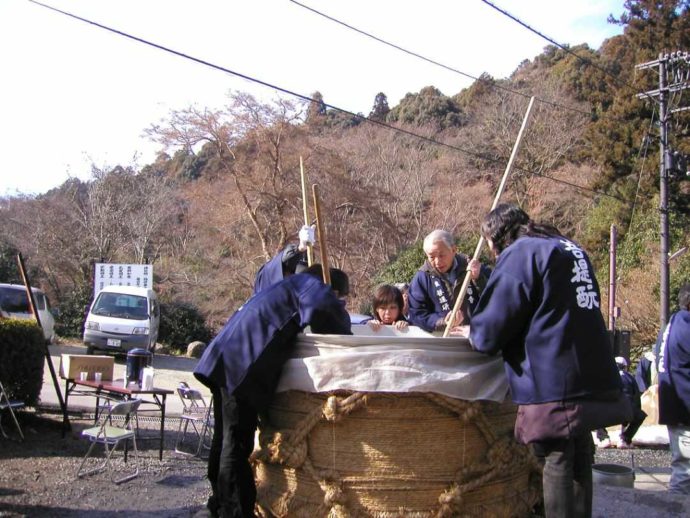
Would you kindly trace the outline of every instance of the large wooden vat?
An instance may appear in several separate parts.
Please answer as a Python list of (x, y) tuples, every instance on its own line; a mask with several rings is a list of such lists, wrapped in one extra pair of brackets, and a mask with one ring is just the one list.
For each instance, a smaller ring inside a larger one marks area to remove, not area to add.
[(516, 410), (513, 403), (458, 399), (434, 392), (381, 392), (344, 390), (316, 393), (299, 390), (278, 393), (260, 427), (259, 446), (254, 454), (257, 484), (257, 505), (262, 516), (299, 517), (406, 517), (413, 518), (464, 516), (500, 517), (527, 516), (540, 495), (540, 473), (529, 451), (512, 439)]

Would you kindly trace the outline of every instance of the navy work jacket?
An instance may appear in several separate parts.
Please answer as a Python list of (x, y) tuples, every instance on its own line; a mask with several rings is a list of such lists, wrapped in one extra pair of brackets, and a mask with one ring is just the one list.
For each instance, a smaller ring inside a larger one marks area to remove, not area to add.
[(607, 331), (600, 310), (600, 294), (592, 266), (586, 254), (574, 243), (562, 237), (541, 238), (535, 237), (521, 237), (503, 250), (475, 309), (470, 328), (470, 341), (476, 350), (490, 355), (502, 351), (513, 400), (519, 404), (534, 404), (586, 397), (622, 388)]
[(284, 278), (282, 263), (283, 250), (272, 258), (260, 268), (255, 277), (254, 294), (258, 293), (263, 290), (283, 280)]
[(289, 274), (294, 274), (298, 263), (303, 263), (306, 267), (306, 253), (299, 251), (297, 246), (293, 244), (289, 244), (260, 268), (255, 277), (254, 290), (255, 294), (272, 285), (282, 281), (285, 277), (284, 263), (282, 262), (287, 253), (295, 258), (287, 268)]
[[(444, 318), (453, 308), (466, 274), (469, 257), (463, 254), (456, 254), (450, 274), (444, 277), (426, 261), (422, 267), (417, 271), (411, 282), (408, 294), (409, 310), (409, 321), (414, 325), (431, 332), (439, 330), (437, 323)], [(465, 325), (470, 324), (470, 316), (479, 299), (479, 295), (491, 273), (490, 269), (482, 264), (479, 279), (470, 281), (468, 285), (464, 300), (461, 306)], [(447, 281), (448, 276), (453, 278), (452, 282)]]
[(658, 368), (659, 400), (659, 423), (674, 426), (690, 426), (690, 311), (682, 310), (672, 315), (669, 323), (659, 338), (655, 349)]
[(194, 371), (195, 378), (210, 388), (225, 388), (230, 394), (241, 388), (239, 395), (245, 395), (258, 407), (265, 403), (275, 390), (282, 366), (289, 357), (296, 335), (309, 324), (313, 333), (332, 334), (351, 334), (350, 319), (342, 301), (337, 298), (334, 292), (317, 277), (307, 274), (296, 274), (263, 290), (251, 298), (235, 312), (220, 332), (208, 346)]

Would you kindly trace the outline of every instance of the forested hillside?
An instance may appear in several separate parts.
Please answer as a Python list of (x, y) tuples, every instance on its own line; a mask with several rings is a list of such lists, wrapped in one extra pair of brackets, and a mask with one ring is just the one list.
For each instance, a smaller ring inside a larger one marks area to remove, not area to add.
[[(601, 48), (547, 46), (536, 59), (524, 61), (508, 79), (484, 75), (468, 88), (447, 97), (431, 84), (390, 107), (384, 91), (373, 97), (371, 113), (357, 116), (327, 108), (324, 95), (315, 91), (311, 104), (284, 98), (264, 103), (243, 92), (229, 92), (227, 105), (220, 108), (182, 108), (164, 122), (151, 125), (146, 132), (163, 149), (155, 162), (137, 170), (125, 164), (106, 171), (94, 167), (90, 181), (71, 180), (44, 195), (1, 199), (2, 229), (0, 281), (13, 280), (13, 254), (20, 250), (32, 269), (34, 282), (45, 288), (62, 309), (63, 333), (78, 333), (84, 305), (88, 302), (93, 262), (153, 262), (157, 289), (166, 303), (196, 307), (210, 328), (216, 328), (250, 295), (255, 273), (261, 265), (288, 242), (294, 242), (303, 220), (299, 162), (302, 157), (309, 184), (319, 184), (330, 263), (349, 272), (355, 293), (349, 309), (359, 311), (378, 281), (408, 281), (422, 261), (420, 240), (433, 228), (444, 228), (457, 235), (461, 250), (471, 254), (478, 239), (479, 222), (490, 206), (531, 96), (538, 98), (503, 200), (518, 202), (533, 218), (553, 224), (584, 245), (595, 259), (602, 291), (607, 292), (609, 227), (616, 224), (620, 238), (618, 304), (623, 307), (619, 326), (631, 330), (637, 347), (652, 342), (658, 330), (659, 171), (657, 103), (635, 95), (658, 87), (658, 77), (651, 71), (635, 70), (635, 65), (656, 59), (660, 52), (690, 51), (690, 10), (688, 1), (626, 1), (624, 14), (612, 21), (624, 25), (624, 34), (605, 41)], [(684, 175), (675, 176), (671, 190), (672, 250), (689, 244), (690, 183)], [(679, 152), (690, 154), (689, 112), (674, 113), (669, 143)], [(689, 253), (672, 263), (672, 298), (681, 282), (690, 280)], [(690, 91), (673, 99), (677, 106), (690, 105)]]

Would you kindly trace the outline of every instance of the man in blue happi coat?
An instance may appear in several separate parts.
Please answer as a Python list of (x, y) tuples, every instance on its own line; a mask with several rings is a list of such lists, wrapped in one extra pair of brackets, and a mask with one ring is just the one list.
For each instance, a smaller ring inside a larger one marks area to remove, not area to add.
[(290, 275), (303, 272), (308, 266), (306, 253), (309, 246), (313, 245), (315, 238), (315, 231), (314, 227), (305, 225), (299, 230), (299, 245), (289, 244), (260, 268), (255, 277), (254, 290), (254, 294), (286, 278)]
[(423, 249), (427, 259), (417, 272), (410, 283), (408, 299), (409, 309), (409, 319), (412, 324), (430, 332), (443, 330), (447, 323), (468, 269), (471, 273), (471, 279), (466, 291), (465, 298), (460, 308), (461, 318), (456, 318), (456, 323), (462, 320), (469, 325), (470, 315), (491, 272), (489, 268), (459, 252), (452, 236), (449, 232), (437, 229), (426, 236), (423, 243)]
[(670, 320), (657, 342), (655, 349), (657, 361), (659, 393), (659, 424), (667, 425), (670, 451), (672, 456), (671, 465), (672, 470), (669, 486), (669, 493), (690, 495), (690, 284), (684, 284), (680, 289), (678, 297), (679, 310), (671, 316)]
[(592, 464), (594, 453), (591, 430), (631, 420), (630, 404), (624, 397), (609, 338), (600, 309), (600, 293), (591, 262), (583, 250), (553, 227), (533, 222), (527, 214), (515, 205), (500, 204), (484, 218), (481, 230), (496, 260), (496, 265), (473, 313), (470, 329), (470, 342), (475, 349), (486, 354), (502, 353), (512, 399), (519, 406), (514, 430), (517, 441), (530, 445), (543, 467), (544, 508), (546, 517), (586, 517), (592, 514)]
[(194, 372), (196, 378), (212, 390), (215, 423), (207, 473), (213, 490), (207, 506), (211, 516), (239, 518), (253, 517), (256, 489), (249, 458), (253, 449), (258, 413), (265, 409), (275, 391), (283, 364), (289, 358), (296, 336), (309, 324), (313, 333), (336, 334), (351, 334), (350, 321), (343, 298), (349, 291), (347, 274), (337, 269), (331, 269), (331, 287), (321, 281), (321, 265), (313, 265), (305, 273), (293, 275), (257, 293), (233, 314), (221, 331), (208, 346)]

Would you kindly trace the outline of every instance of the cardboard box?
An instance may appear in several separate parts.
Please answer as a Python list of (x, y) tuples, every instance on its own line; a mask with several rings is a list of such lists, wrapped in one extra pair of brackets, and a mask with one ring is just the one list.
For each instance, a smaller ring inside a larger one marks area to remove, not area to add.
[(102, 381), (112, 381), (114, 370), (114, 357), (110, 356), (88, 355), (76, 355), (62, 354), (60, 364), (59, 370), (61, 378), (74, 379), (80, 379), (80, 372), (88, 372), (88, 380), (93, 381), (95, 378), (94, 374), (99, 371), (102, 375)]

